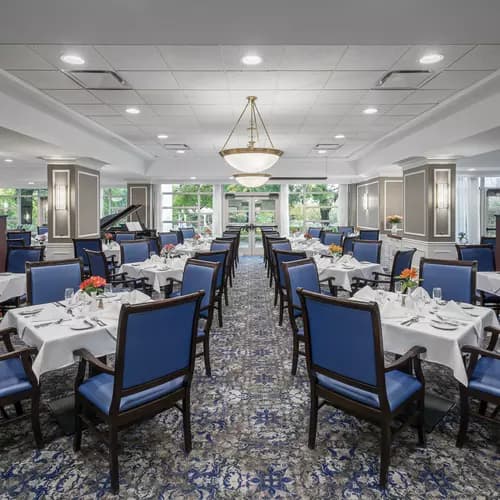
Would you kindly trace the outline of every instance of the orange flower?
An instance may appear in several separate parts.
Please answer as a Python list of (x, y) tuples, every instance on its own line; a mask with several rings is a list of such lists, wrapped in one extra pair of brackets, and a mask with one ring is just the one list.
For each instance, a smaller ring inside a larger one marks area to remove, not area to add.
[(335, 254), (343, 253), (341, 252), (343, 251), (342, 247), (334, 244), (331, 244), (329, 247), (329, 249), (330, 253)]
[(80, 290), (85, 290), (85, 292), (88, 288), (90, 291), (95, 291), (99, 288), (105, 287), (103, 286), (106, 285), (106, 280), (103, 278), (99, 276), (92, 276), (80, 283)]
[(415, 268), (406, 268), (401, 272), (400, 277), (403, 279), (408, 279), (413, 280), (417, 278), (417, 272)]

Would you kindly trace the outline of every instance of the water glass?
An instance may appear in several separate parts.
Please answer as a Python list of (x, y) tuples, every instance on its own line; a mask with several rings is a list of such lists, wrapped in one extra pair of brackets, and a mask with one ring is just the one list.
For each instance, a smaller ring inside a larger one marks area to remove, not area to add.
[(113, 293), (113, 289), (111, 284), (105, 284), (104, 287), (104, 297), (111, 297)]
[(442, 300), (442, 289), (438, 287), (432, 289), (432, 297), (436, 303), (437, 304), (439, 304)]
[(64, 298), (65, 296), (65, 301), (67, 304), (71, 304), (73, 302), (74, 294), (74, 289), (72, 288), (66, 288), (65, 291)]
[(150, 259), (154, 258), (152, 257), (156, 255), (156, 252), (152, 251), (150, 251), (149, 254)]

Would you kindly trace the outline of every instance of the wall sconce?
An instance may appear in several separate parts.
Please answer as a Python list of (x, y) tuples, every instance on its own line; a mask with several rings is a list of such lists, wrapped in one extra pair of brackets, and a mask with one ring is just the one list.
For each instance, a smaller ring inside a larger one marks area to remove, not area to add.
[(448, 183), (436, 183), (436, 205), (438, 209), (449, 209), (449, 187)]
[(363, 194), (362, 199), (362, 207), (364, 211), (368, 211), (368, 193), (366, 190)]
[(60, 184), (56, 184), (55, 187), (55, 209), (58, 210), (67, 210), (67, 189), (66, 185)]

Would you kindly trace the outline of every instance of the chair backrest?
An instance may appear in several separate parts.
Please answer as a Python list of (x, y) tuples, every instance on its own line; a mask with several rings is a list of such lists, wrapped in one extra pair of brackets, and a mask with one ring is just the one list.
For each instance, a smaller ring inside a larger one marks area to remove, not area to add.
[(281, 288), (285, 288), (286, 284), (283, 270), (282, 265), (285, 262), (289, 262), (306, 259), (307, 257), (306, 252), (296, 252), (284, 250), (280, 250), (273, 247), (275, 266), (275, 271), (276, 281), (280, 286)]
[(157, 238), (151, 237), (153, 238), (145, 238), (139, 241), (145, 241), (148, 243), (148, 247), (149, 253), (154, 252), (157, 256), (160, 252), (158, 238)]
[(278, 232), (276, 226), (260, 226), (260, 229), (262, 233), (273, 232)]
[(121, 262), (122, 264), (134, 262), (143, 262), (149, 258), (149, 246), (147, 241), (141, 240), (136, 240), (132, 241), (123, 241), (120, 246), (121, 258)]
[(184, 386), (189, 388), (194, 367), (197, 327), (202, 291), (184, 296), (141, 304), (122, 306), (119, 317), (113, 394), (110, 410), (111, 415), (118, 413), (122, 397), (147, 389), (151, 390), (155, 387), (175, 378), (184, 376)]
[(338, 228), (338, 232), (344, 234), (344, 236), (348, 236), (350, 234), (354, 233), (354, 226), (339, 226)]
[(468, 303), (472, 303), (475, 298), (477, 265), (475, 262), (432, 259), (422, 258), (420, 261), (420, 269), (419, 276), (421, 280), (421, 285), (431, 296), (433, 288), (441, 288), (442, 292), (442, 296), (444, 300), (451, 300)]
[(375, 241), (379, 240), (379, 235), (380, 231), (376, 230), (360, 229), (358, 239), (363, 240), (368, 240)]
[(182, 234), (184, 239), (187, 239), (194, 238), (194, 237), (196, 233), (194, 228), (192, 227), (185, 227), (183, 228), (179, 228), (179, 229)]
[(319, 278), (316, 264), (313, 258), (307, 258), (302, 260), (285, 262), (282, 263), (282, 269), (284, 276), (288, 299), (289, 309), (290, 307), (294, 310), (301, 310), (301, 304), (300, 299), (297, 293), (297, 289), (300, 288), (318, 293), (321, 291)]
[(405, 269), (411, 268), (413, 257), (416, 251), (415, 247), (414, 249), (402, 250), (397, 251), (394, 256), (393, 261), (391, 276), (393, 278), (400, 276), (401, 272)]
[(486, 236), (481, 236), (480, 243), (482, 245), (490, 245), (494, 247), (496, 246), (496, 237)]
[(64, 300), (65, 288), (71, 288), (75, 291), (78, 290), (83, 278), (83, 267), (80, 259), (69, 259), (61, 261), (26, 262), (27, 296), (27, 303), (34, 305)]
[(325, 245), (332, 245), (332, 244), (343, 247), (342, 246), (344, 237), (344, 233), (339, 233), (328, 231), (324, 231), (322, 235), (322, 239), (321, 242)]
[(344, 235), (343, 246), (342, 244), (343, 250), (343, 254), (346, 254), (353, 251), (353, 243), (355, 239), (355, 238), (345, 236), (346, 234), (347, 233), (343, 233)]
[(7, 238), (8, 240), (17, 239), (22, 239), (24, 242), (24, 246), (30, 246), (31, 244), (31, 232), (29, 231), (19, 230), (21, 231), (8, 231), (7, 234)]
[(6, 272), (19, 273), (25, 273), (25, 266), (26, 262), (38, 262), (42, 261), (44, 248), (42, 247), (12, 247), (7, 249), (6, 268)]
[(217, 262), (211, 262), (192, 259), (188, 259), (185, 266), (183, 276), (181, 288), (181, 294), (186, 295), (202, 289), (205, 293), (202, 299), (200, 306), (200, 310), (204, 310), (209, 307), (213, 306), (217, 282), (217, 278), (219, 265)]
[(48, 227), (46, 226), (37, 226), (37, 234), (40, 235), (48, 234)]
[(7, 239), (7, 248), (21, 247), (25, 247), (25, 240), (23, 239)]
[(365, 261), (375, 263), (380, 263), (380, 258), (382, 242), (381, 241), (361, 240), (353, 240), (353, 257), (360, 261)]
[(309, 227), (307, 231), (307, 232), (311, 237), (315, 238), (319, 238), (321, 233), (322, 229), (321, 227)]
[(97, 238), (81, 238), (79, 239), (73, 239), (74, 253), (74, 257), (81, 259), (85, 270), (89, 265), (88, 258), (85, 250), (91, 250), (97, 252), (102, 251), (102, 243), (101, 239)]
[(99, 276), (107, 280), (109, 275), (109, 267), (106, 256), (104, 252), (100, 251), (85, 250), (87, 256), (87, 260), (89, 264), (89, 271), (92, 276)]
[(304, 313), (304, 330), (306, 346), (306, 360), (311, 381), (315, 381), (317, 374), (322, 374), (348, 385), (378, 394), (381, 409), (387, 411), (389, 407), (386, 394), (384, 370), (384, 357), (379, 310), (376, 304), (336, 298), (314, 293), (302, 289), (298, 291)]
[(213, 240), (211, 243), (210, 247), (210, 251), (213, 252), (226, 251), (230, 252), (232, 248), (232, 242), (227, 241), (223, 241)]
[(161, 247), (162, 249), (165, 245), (170, 244), (176, 245), (180, 243), (177, 232), (172, 231), (170, 232), (160, 232), (159, 234), (159, 238)]
[(115, 235), (115, 240), (118, 244), (124, 241), (128, 241), (135, 240), (137, 235), (133, 232), (116, 232)]
[(224, 285), (225, 277), (225, 273), (229, 251), (230, 250), (222, 250), (220, 251), (203, 252), (195, 253), (194, 259), (197, 260), (220, 263), (219, 264), (216, 286), (218, 290)]
[(487, 243), (483, 245), (456, 245), (456, 248), (459, 260), (468, 261), (477, 261), (477, 270), (480, 272), (496, 271), (495, 256), (495, 251), (493, 247)]

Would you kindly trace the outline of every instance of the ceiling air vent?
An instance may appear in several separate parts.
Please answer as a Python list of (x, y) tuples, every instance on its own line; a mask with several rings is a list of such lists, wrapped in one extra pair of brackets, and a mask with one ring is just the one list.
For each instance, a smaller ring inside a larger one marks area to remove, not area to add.
[(189, 145), (178, 143), (179, 144), (171, 143), (166, 143), (161, 146), (166, 150), (169, 151), (189, 151), (190, 149)]
[(314, 146), (313, 149), (315, 151), (325, 150), (326, 151), (333, 151), (337, 150), (341, 148), (343, 144), (337, 143), (319, 143)]
[(387, 73), (377, 82), (376, 89), (399, 90), (413, 90), (418, 88), (434, 74), (428, 70), (394, 70)]
[(88, 90), (116, 90), (131, 89), (130, 85), (114, 71), (100, 70), (76, 70), (64, 72), (79, 85)]

